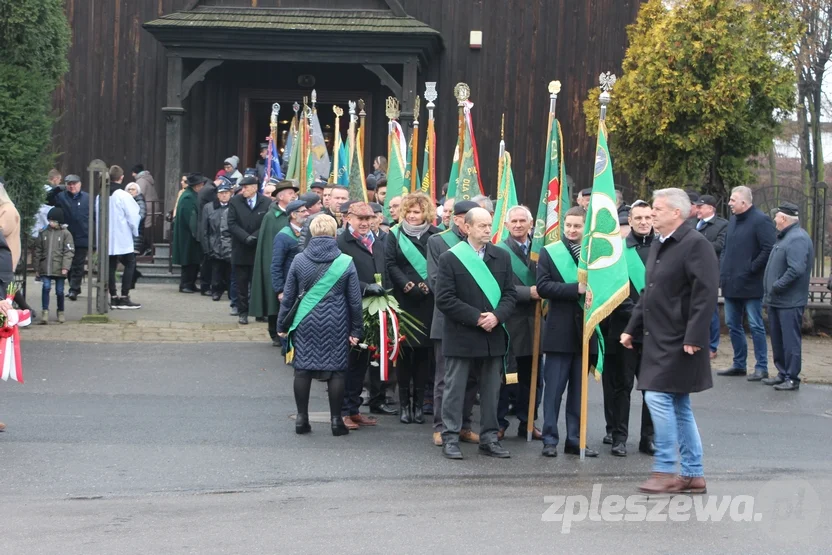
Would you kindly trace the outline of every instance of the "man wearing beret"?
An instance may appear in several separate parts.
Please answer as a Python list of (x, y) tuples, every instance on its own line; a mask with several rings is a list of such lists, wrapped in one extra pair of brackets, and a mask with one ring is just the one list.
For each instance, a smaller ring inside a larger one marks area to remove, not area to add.
[[(712, 195), (703, 195), (695, 204), (698, 208), (696, 227), (714, 247), (718, 260), (721, 255), (725, 242), (727, 231), (728, 221), (716, 215), (717, 200)], [(716, 358), (720, 337), (720, 325), (719, 308), (717, 304), (712, 318), (710, 330), (710, 359)]]
[(277, 342), (277, 317), (280, 307), (272, 286), (271, 264), (275, 236), (290, 222), (287, 210), (289, 204), (297, 199), (298, 188), (292, 180), (281, 180), (276, 183), (272, 195), (275, 200), (263, 220), (258, 239), (252, 278), (251, 305), (250, 313), (257, 318), (268, 317), (268, 333), (273, 343)]
[(256, 177), (244, 177), (239, 182), (242, 192), (232, 198), (229, 204), (228, 227), (232, 237), (232, 261), (237, 290), (237, 306), (240, 324), (248, 325), (249, 299), (249, 292), (256, 255), (259, 234), (261, 225), (270, 205), (269, 199), (258, 194), (258, 182)]
[(777, 240), (771, 252), (764, 274), (764, 303), (767, 307), (774, 364), (778, 372), (776, 377), (763, 379), (762, 384), (773, 385), (775, 390), (794, 391), (799, 389), (801, 365), (801, 328), (803, 312), (807, 303), (811, 269), (813, 264), (813, 244), (807, 232), (799, 226), (799, 208), (791, 203), (781, 203), (773, 219), (777, 230)]

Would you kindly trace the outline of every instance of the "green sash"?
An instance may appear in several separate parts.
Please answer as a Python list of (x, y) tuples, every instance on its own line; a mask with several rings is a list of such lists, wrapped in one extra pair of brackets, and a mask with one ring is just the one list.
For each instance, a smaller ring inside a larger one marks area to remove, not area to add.
[(496, 245), (509, 253), (511, 258), (511, 263), (513, 272), (518, 279), (526, 286), (530, 287), (536, 284), (536, 277), (532, 271), (515, 252), (509, 245), (504, 242), (500, 242)]
[(420, 276), (425, 281), (428, 277), (427, 266), (427, 261), (425, 257), (416, 247), (408, 235), (401, 231), (400, 226), (396, 225), (389, 231), (395, 234), (399, 247), (408, 262)]
[(303, 296), (299, 303), (298, 308), (288, 333), (288, 337), (287, 362), (291, 362), (293, 357), (293, 349), (291, 341), (291, 336), (294, 331), (303, 320), (317, 305), (332, 288), (342, 276), (348, 268), (353, 258), (345, 254), (340, 254), (331, 264), (324, 274), (321, 277)]
[(287, 225), (282, 228), (279, 232), (287, 235), (296, 241), (298, 241), (298, 237), (295, 235), (294, 231), (291, 227), (291, 225)]
[(627, 265), (630, 280), (636, 291), (640, 295), (645, 288), (646, 268), (635, 247), (629, 248), (630, 247), (624, 249), (624, 253)]
[(444, 223), (441, 223), (436, 226), (439, 229), (443, 231), (447, 229)]
[(443, 239), (446, 243), (449, 248), (451, 248), (461, 242), (461, 241), (457, 234), (453, 232), (450, 228), (449, 230), (443, 232), (439, 234)]

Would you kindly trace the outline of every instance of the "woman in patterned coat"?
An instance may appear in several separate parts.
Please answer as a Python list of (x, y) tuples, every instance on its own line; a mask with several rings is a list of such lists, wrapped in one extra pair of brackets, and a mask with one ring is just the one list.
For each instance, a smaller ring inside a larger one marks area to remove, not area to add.
[[(363, 333), (362, 299), (356, 267), (351, 261), (345, 272), (307, 316), (302, 319), (292, 334), (291, 340), (294, 351), (294, 392), (297, 408), (296, 433), (309, 433), (308, 406), (312, 379), (327, 380), (332, 432), (336, 436), (349, 433), (340, 415), (345, 387), (345, 374), (349, 364), (349, 349), (358, 345)], [(325, 274), (329, 267), (341, 254), (335, 239), (337, 225), (334, 219), (326, 214), (313, 219), (310, 229), (312, 237), (304, 250), (295, 257), (288, 271), (278, 318), (278, 334), (285, 338), (292, 324), (286, 317), (300, 294), (310, 290), (318, 279)]]

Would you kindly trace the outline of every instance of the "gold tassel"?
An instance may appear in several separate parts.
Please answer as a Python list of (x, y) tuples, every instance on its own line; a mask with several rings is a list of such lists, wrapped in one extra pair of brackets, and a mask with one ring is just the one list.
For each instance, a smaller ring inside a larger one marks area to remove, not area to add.
[(505, 381), (506, 385), (509, 385), (516, 384), (519, 382), (517, 373), (506, 373), (505, 376)]

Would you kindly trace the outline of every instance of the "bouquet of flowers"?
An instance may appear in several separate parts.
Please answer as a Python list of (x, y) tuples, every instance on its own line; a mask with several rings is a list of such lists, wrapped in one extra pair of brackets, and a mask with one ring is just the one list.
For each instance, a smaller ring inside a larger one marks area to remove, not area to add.
[[(28, 326), (31, 322), (31, 315), (29, 310), (19, 310), (11, 308), (6, 315), (0, 312), (0, 364), (2, 364), (2, 380), (7, 381), (9, 378), (23, 384), (22, 365), (20, 347), (19, 326)], [(18, 289), (16, 283), (12, 283), (7, 287), (6, 300), (11, 303)]]
[[(424, 335), (421, 322), (401, 309), (398, 302), (390, 291), (385, 291), (383, 295), (364, 298), (363, 302), (364, 342), (359, 345), (360, 348), (369, 350), (371, 354), (371, 365), (379, 368), (381, 380), (389, 380), (389, 364), (397, 361), (401, 352), (401, 344), (407, 341), (408, 336), (412, 337), (416, 334)], [(381, 285), (382, 280), (380, 274), (375, 274), (376, 284)]]

